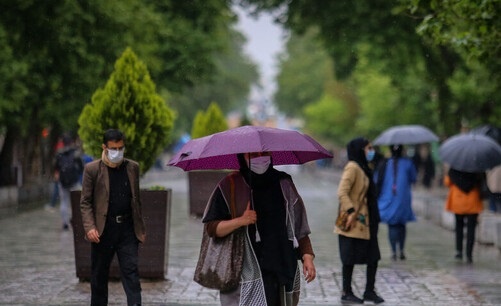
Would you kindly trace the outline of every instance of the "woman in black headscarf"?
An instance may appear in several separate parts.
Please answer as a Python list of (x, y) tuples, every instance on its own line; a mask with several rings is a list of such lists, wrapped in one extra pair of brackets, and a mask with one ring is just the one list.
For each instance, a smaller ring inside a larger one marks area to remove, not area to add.
[[(314, 252), (309, 238), (310, 230), (303, 201), (298, 193), (290, 175), (284, 172), (274, 169), (271, 154), (267, 152), (237, 154), (241, 170), (229, 174), (219, 182), (209, 200), (203, 219), (210, 237), (222, 237), (241, 228), (246, 231), (245, 258), (241, 281), (239, 287), (229, 292), (220, 292), (221, 305), (226, 306), (242, 305), (255, 306), (297, 306), (299, 301), (301, 269), (307, 283), (315, 279)], [(233, 197), (237, 216), (233, 218), (229, 207)], [(302, 269), (298, 262), (302, 261)]]
[[(372, 179), (372, 171), (368, 164), (374, 158), (375, 152), (370, 143), (367, 139), (360, 137), (352, 140), (347, 144), (348, 162), (344, 169), (338, 190), (339, 204), (339, 214), (348, 213), (346, 228), (342, 229), (336, 226), (335, 233), (339, 233), (339, 247), (342, 264), (343, 284), (343, 290), (341, 301), (361, 304), (365, 301), (370, 301), (377, 304), (385, 301), (376, 294), (374, 286), (378, 263), (381, 257), (377, 238), (378, 226), (380, 218), (375, 193), (375, 186)], [(367, 264), (367, 280), (363, 300), (354, 295), (351, 287), (354, 264)]]

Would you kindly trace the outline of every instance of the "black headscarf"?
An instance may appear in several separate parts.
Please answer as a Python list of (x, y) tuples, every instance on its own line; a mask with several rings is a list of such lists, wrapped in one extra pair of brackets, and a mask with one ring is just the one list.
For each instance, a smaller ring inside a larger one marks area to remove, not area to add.
[(482, 176), (477, 173), (470, 173), (457, 170), (450, 168), (448, 174), (449, 177), (454, 185), (455, 185), (459, 188), (466, 193), (469, 193), (471, 190), (480, 185), (481, 177)]
[(369, 144), (368, 140), (362, 137), (358, 137), (350, 141), (347, 145), (347, 150), (348, 160), (356, 162), (363, 170), (366, 175), (372, 180), (372, 171), (369, 166), (365, 155), (364, 148)]
[(402, 157), (403, 147), (402, 145), (394, 145), (390, 146), (392, 157), (397, 158), (398, 158)]
[(253, 208), (258, 215), (257, 227), (259, 231), (261, 240), (260, 243), (256, 242), (256, 227), (249, 226), (248, 231), (255, 252), (262, 270), (276, 274), (280, 284), (285, 284), (289, 291), (291, 289), (297, 267), (297, 254), (292, 243), (288, 238), (286, 220), (285, 216), (286, 212), (284, 202), (284, 198), (280, 184), (280, 178), (290, 177), (284, 172), (274, 169), (271, 163), (267, 171), (262, 174), (257, 174), (251, 171), (248, 166), (243, 154), (237, 154), (240, 166), (240, 171), (242, 175), (252, 189), (253, 204)]

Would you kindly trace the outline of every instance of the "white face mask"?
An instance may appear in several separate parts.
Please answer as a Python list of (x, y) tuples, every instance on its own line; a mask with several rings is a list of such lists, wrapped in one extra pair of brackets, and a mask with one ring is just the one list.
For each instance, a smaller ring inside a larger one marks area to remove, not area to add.
[(119, 163), (123, 160), (124, 156), (124, 150), (108, 150), (108, 159), (113, 163)]
[(266, 172), (269, 167), (270, 163), (271, 165), (271, 160), (270, 156), (261, 156), (259, 157), (251, 158), (250, 161), (250, 170), (255, 173), (258, 174), (262, 174)]

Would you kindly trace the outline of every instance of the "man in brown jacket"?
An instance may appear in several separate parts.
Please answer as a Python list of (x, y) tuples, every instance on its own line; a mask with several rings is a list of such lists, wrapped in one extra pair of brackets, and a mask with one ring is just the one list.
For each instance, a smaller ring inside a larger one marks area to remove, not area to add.
[(139, 184), (139, 166), (137, 162), (124, 158), (125, 144), (125, 136), (120, 130), (110, 129), (104, 133), (102, 148), (103, 148), (102, 158), (89, 163), (84, 168), (80, 206), (86, 237), (91, 243), (91, 305), (108, 305), (108, 279), (110, 265), (115, 252), (117, 255), (122, 276), (122, 283), (127, 297), (128, 305), (141, 305), (141, 289), (138, 271), (138, 244), (145, 241), (145, 227), (142, 217)]

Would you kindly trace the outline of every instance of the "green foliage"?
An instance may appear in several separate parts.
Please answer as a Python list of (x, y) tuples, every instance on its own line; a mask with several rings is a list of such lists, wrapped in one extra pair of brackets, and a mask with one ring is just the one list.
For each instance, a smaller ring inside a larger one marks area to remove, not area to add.
[(448, 84), (451, 89), (452, 94), (454, 98), (449, 105), (449, 109), (465, 123), (472, 127), (484, 124), (491, 124), (495, 126), (499, 125), (499, 118), (501, 118), (501, 109), (497, 104), (499, 100), (499, 84), (492, 82), (490, 73), (484, 66), (471, 62), (466, 69), (459, 69), (455, 71), (452, 77), (448, 80)]
[(313, 134), (336, 144), (342, 145), (348, 141), (354, 134), (353, 125), (355, 118), (349, 111), (349, 106), (341, 99), (333, 96), (329, 94), (325, 94), (321, 99), (316, 102), (307, 105), (304, 110), (304, 115), (306, 120), (305, 129), (309, 131)]
[(499, 16), (501, 12), (501, 1), (497, 0), (488, 0), (478, 1), (474, 0), (456, 1), (433, 0), (429, 1), (403, 0), (399, 0), (403, 4), (403, 9), (417, 17), (421, 22), (417, 28), (418, 33), (433, 40), (438, 45), (445, 45), (450, 46), (462, 54), (467, 58), (472, 58), (482, 61), (486, 60), (489, 61), (497, 59), (498, 63), (501, 56), (501, 50), (499, 47), (501, 24)]
[(333, 67), (332, 62), (322, 45), (315, 36), (319, 32), (312, 29), (308, 31), (303, 35), (292, 34), (287, 42), (285, 52), (279, 56), (278, 73), (277, 80), (278, 88), (274, 100), (279, 109), (287, 114), (296, 116), (300, 115), (305, 106), (318, 100), (322, 94), (323, 88), (328, 80), (332, 79)]
[(224, 131), (228, 129), (226, 119), (219, 106), (213, 101), (209, 106), (206, 112), (199, 111), (195, 117), (193, 124), (191, 135), (192, 138), (198, 138), (209, 135), (219, 132)]
[(187, 88), (181, 93), (174, 93), (171, 101), (173, 106), (179, 113), (179, 119), (176, 123), (176, 129), (187, 130), (192, 126), (196, 110), (205, 109), (209, 106), (209, 101), (217, 101), (222, 111), (226, 113), (236, 109), (240, 109), (246, 105), (246, 99), (250, 90), (251, 84), (256, 83), (258, 79), (258, 75), (257, 68), (244, 53), (242, 48), (245, 43), (245, 38), (239, 33), (231, 31), (228, 39), (226, 48), (222, 51), (214, 54), (215, 72), (210, 79), (204, 82), (199, 82)]
[[(229, 59), (230, 65), (234, 58), (228, 56), (227, 47), (234, 40), (230, 34), (236, 17), (230, 10), (231, 1), (208, 0), (204, 2), (168, 0), (163, 1), (141, 0), (90, 0), (62, 1), (2, 0), (0, 12), (0, 72), (0, 126), (7, 140), (0, 151), (0, 164), (9, 165), (13, 163), (14, 147), (23, 166), (23, 178), (51, 172), (52, 147), (60, 134), (67, 131), (75, 133), (78, 127), (77, 120), (85, 104), (90, 101), (94, 90), (103, 84), (113, 69), (112, 64), (128, 45), (132, 48), (150, 68), (152, 77), (158, 83), (158, 91), (165, 99), (172, 93), (183, 95), (195, 86), (228, 76), (224, 66), (219, 63), (219, 59)], [(250, 81), (246, 85), (242, 74), (230, 75), (225, 81), (228, 85), (228, 101), (236, 104), (247, 94)], [(190, 111), (207, 106), (206, 101), (185, 99), (177, 105), (172, 97), (170, 102), (188, 128), (194, 114)], [(41, 128), (48, 128), (50, 133), (49, 139), (40, 139)], [(182, 107), (185, 100), (190, 102), (186, 111)], [(8, 173), (11, 167), (1, 167)], [(0, 184), (4, 181), (0, 169)]]
[[(366, 1), (322, 1), (318, 2), (275, 0), (240, 0), (245, 4), (256, 5), (257, 11), (270, 10), (278, 14), (277, 20), (295, 33), (305, 33), (310, 27), (319, 28), (319, 37), (333, 60), (337, 79), (349, 80), (362, 57), (367, 57), (371, 65), (375, 65), (379, 73), (390, 78), (392, 87), (398, 92), (399, 110), (409, 112), (416, 110), (434, 112), (428, 116), (419, 117), (419, 120), (433, 121), (428, 126), (435, 130), (439, 130), (446, 135), (457, 133), (461, 125), (461, 118), (450, 112), (448, 106), (455, 97), (452, 92), (448, 81), (457, 69), (463, 69), (468, 58), (455, 47), (449, 44), (441, 44), (428, 37), (419, 35), (417, 31), (422, 21), (421, 17), (426, 16), (429, 8), (431, 18), (444, 7), (451, 18), (449, 22), (442, 22), (443, 29), (453, 29), (460, 24), (463, 29), (469, 28), (468, 23), (453, 23), (452, 18), (458, 6), (464, 6), (465, 11), (471, 13), (466, 17), (481, 29), (493, 30), (488, 34), (497, 37), (496, 44), (499, 40), (499, 18), (491, 18), (492, 14), (479, 15), (473, 12), (478, 5), (488, 6), (487, 12), (496, 12), (500, 6), (493, 10), (491, 4), (500, 0), (472, 1), (434, 1), (402, 0), (398, 2), (382, 0)], [(499, 65), (500, 56), (489, 56), (490, 79), (493, 84), (500, 84)], [(401, 3), (409, 3), (424, 9), (417, 11), (412, 17)], [(422, 80), (416, 83), (418, 91), (411, 92), (410, 80)], [(500, 48), (495, 47), (495, 52), (499, 52)], [(462, 38), (454, 34), (454, 38)], [(488, 28), (483, 23), (489, 23)]]
[(156, 93), (155, 85), (150, 78), (146, 65), (140, 61), (131, 49), (127, 48), (116, 62), (114, 70), (104, 88), (96, 90), (92, 98), (92, 102), (85, 106), (79, 118), (79, 134), (86, 152), (95, 157), (100, 157), (103, 132), (109, 128), (117, 128), (123, 131), (126, 136), (126, 156), (139, 162), (142, 174), (146, 172), (153, 164), (155, 160), (169, 142), (174, 119), (173, 113), (161, 96)]

